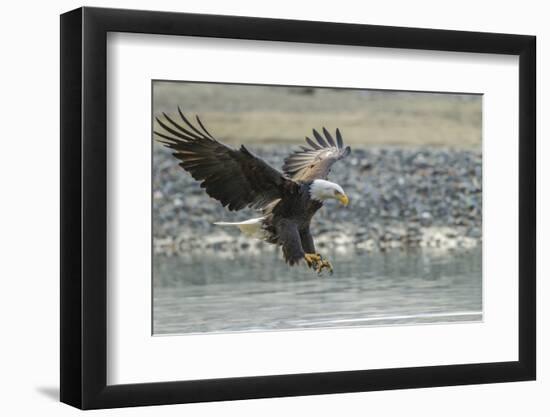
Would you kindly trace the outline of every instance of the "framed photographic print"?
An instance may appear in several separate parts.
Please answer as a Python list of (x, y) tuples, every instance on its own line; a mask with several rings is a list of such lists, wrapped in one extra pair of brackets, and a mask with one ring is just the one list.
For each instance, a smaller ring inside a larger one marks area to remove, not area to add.
[(146, 11), (82, 8), (61, 15), (61, 401), (85, 409), (531, 380), (536, 376), (535, 258), (535, 38), (531, 36)]

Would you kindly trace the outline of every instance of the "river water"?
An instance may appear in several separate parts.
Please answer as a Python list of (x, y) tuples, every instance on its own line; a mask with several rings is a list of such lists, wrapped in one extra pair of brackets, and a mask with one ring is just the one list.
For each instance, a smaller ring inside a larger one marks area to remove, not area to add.
[(302, 266), (290, 268), (281, 260), (276, 252), (234, 257), (155, 257), (153, 271), (153, 334), (175, 334), (282, 330), (337, 327), (477, 321), (482, 320), (482, 257), (480, 248), (452, 252), (439, 250), (391, 251), (384, 253), (325, 253), (336, 269), (333, 275), (326, 273), (320, 276)]

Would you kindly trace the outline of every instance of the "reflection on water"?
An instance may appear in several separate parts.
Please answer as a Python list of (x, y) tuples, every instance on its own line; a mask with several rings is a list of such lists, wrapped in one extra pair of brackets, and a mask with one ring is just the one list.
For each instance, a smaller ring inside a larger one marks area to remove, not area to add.
[(480, 321), (482, 307), (481, 248), (456, 252), (417, 251), (413, 252), (392, 251), (387, 253), (338, 253), (326, 254), (336, 268), (332, 276), (325, 273), (320, 277), (304, 267), (288, 268), (275, 252), (262, 255), (239, 256), (232, 259), (209, 257), (184, 258), (156, 256), (154, 261), (153, 316), (153, 334), (166, 334), (274, 330), (466, 321)]

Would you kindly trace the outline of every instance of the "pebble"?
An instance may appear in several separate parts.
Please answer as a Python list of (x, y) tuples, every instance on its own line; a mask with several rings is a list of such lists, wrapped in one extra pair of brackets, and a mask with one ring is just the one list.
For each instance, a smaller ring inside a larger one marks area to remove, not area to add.
[[(346, 209), (334, 201), (327, 202), (312, 220), (312, 231), (318, 247), (353, 248), (368, 251), (413, 247), (438, 247), (443, 248), (470, 247), (480, 244), (482, 237), (482, 160), (480, 152), (466, 150), (421, 148), (367, 148), (353, 147), (351, 157), (334, 165), (329, 179), (341, 185), (349, 196), (351, 202)], [(213, 251), (217, 253), (243, 251), (255, 253), (273, 249), (272, 245), (248, 239), (235, 230), (224, 229), (212, 224), (216, 221), (237, 221), (259, 216), (257, 212), (247, 209), (231, 213), (215, 200), (210, 198), (193, 178), (179, 167), (176, 160), (167, 149), (155, 146), (153, 170), (153, 245), (155, 254), (171, 255), (195, 252)], [(295, 148), (283, 146), (266, 146), (256, 147), (249, 145), (249, 149), (275, 167), (282, 167), (283, 159)]]

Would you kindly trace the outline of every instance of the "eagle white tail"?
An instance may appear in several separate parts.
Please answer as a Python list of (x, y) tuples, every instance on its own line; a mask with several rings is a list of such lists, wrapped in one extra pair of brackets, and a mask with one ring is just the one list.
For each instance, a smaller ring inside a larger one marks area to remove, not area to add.
[(221, 226), (231, 226), (238, 227), (243, 234), (250, 237), (262, 240), (266, 238), (266, 233), (262, 226), (263, 224), (264, 217), (259, 217), (261, 218), (256, 218), (247, 220), (242, 222), (215, 222), (214, 224)]

